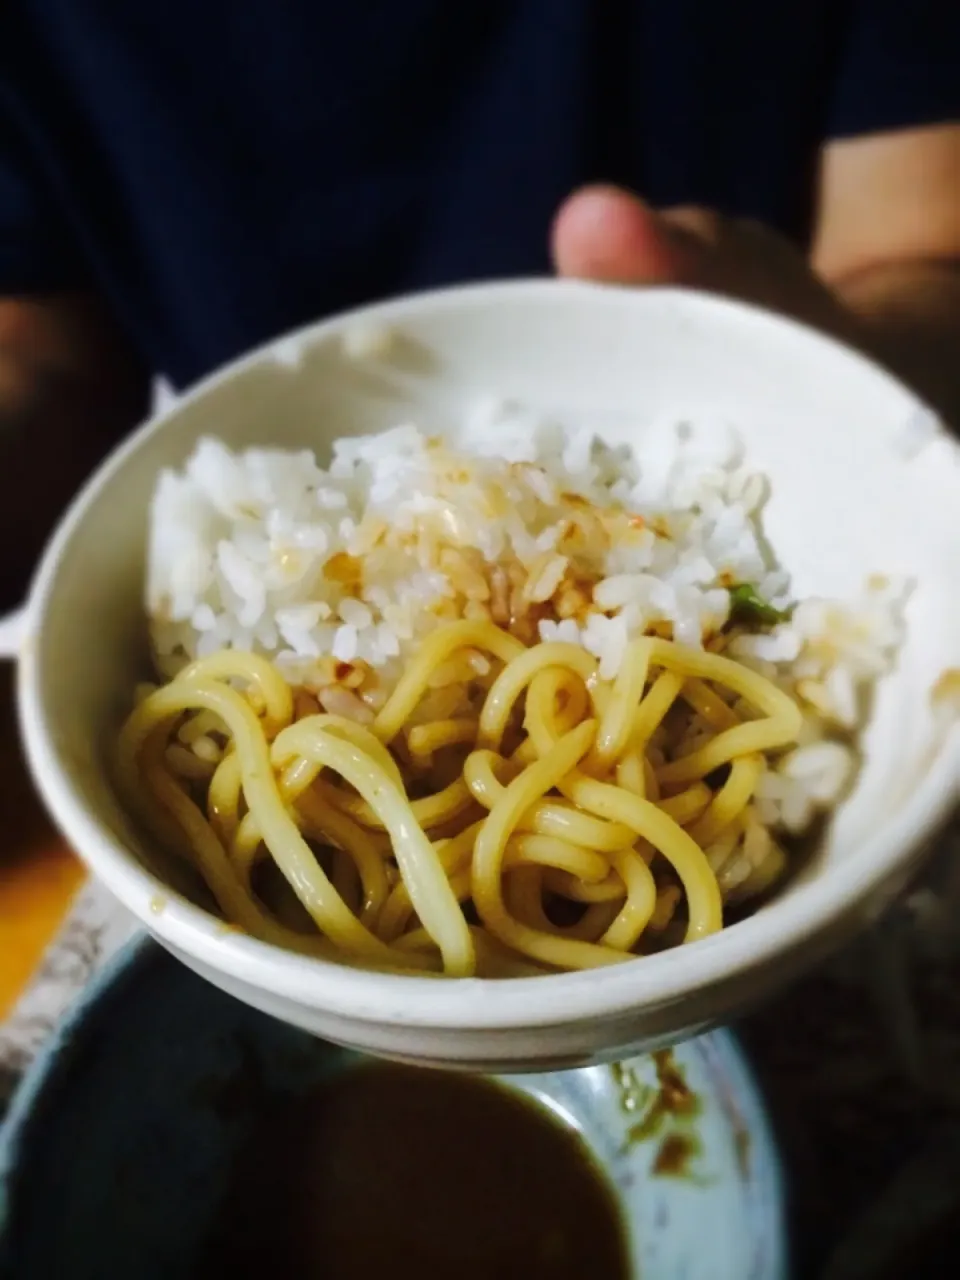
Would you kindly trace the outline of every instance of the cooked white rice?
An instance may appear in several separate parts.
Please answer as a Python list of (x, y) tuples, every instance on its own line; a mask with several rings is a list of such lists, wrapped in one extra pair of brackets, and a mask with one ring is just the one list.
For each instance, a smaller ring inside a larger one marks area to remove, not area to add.
[[(230, 646), (269, 655), (293, 685), (308, 688), (327, 709), (369, 719), (424, 636), (445, 618), (490, 618), (528, 640), (559, 639), (581, 644), (599, 659), (602, 676), (614, 677), (629, 639), (653, 630), (689, 645), (716, 644), (730, 616), (730, 587), (746, 583), (778, 610), (789, 604), (789, 576), (768, 561), (757, 525), (767, 490), (766, 479), (746, 466), (736, 433), (718, 424), (662, 423), (645, 433), (641, 458), (626, 447), (610, 447), (589, 430), (568, 430), (515, 406), (488, 403), (468, 415), (454, 447), (405, 424), (377, 436), (338, 440), (328, 470), (311, 453), (256, 449), (237, 454), (213, 438), (201, 441), (182, 472), (163, 472), (151, 508), (147, 602), (157, 666), (169, 678), (191, 659)], [(841, 794), (853, 770), (849, 733), (858, 726), (863, 690), (888, 668), (900, 638), (904, 585), (876, 579), (849, 605), (812, 598), (799, 603), (787, 622), (729, 639), (729, 652), (788, 687), (806, 711), (803, 741), (763, 776), (755, 798), (762, 822), (798, 831)]]

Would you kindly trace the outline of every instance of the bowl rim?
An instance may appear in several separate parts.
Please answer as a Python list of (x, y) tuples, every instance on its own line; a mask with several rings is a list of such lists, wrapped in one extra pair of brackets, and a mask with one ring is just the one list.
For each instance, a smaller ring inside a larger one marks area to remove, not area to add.
[[(780, 328), (796, 341), (819, 345), (825, 360), (853, 364), (903, 402), (904, 416), (931, 412), (913, 392), (860, 352), (797, 322), (751, 305), (694, 290), (660, 287), (641, 289), (573, 281), (540, 279), (489, 282), (441, 289), (359, 307), (281, 335), (210, 373), (174, 404), (155, 413), (107, 457), (74, 499), (45, 551), (29, 593), (27, 629), (18, 675), (18, 704), (21, 729), (32, 773), (55, 820), (92, 871), (158, 939), (209, 968), (263, 992), (354, 1021), (450, 1030), (504, 1030), (567, 1024), (664, 1005), (737, 977), (809, 943), (854, 910), (866, 893), (909, 871), (924, 844), (960, 801), (960, 724), (947, 732), (923, 779), (891, 821), (831, 869), (830, 876), (794, 888), (789, 895), (729, 929), (660, 954), (597, 970), (546, 975), (538, 978), (439, 980), (435, 977), (386, 973), (292, 953), (244, 935), (176, 894), (144, 868), (87, 806), (61, 761), (44, 712), (43, 680), (33, 642), (56, 598), (61, 557), (114, 476), (180, 410), (259, 363), (273, 359), (282, 343), (307, 343), (333, 336), (362, 321), (391, 326), (426, 311), (501, 306), (543, 298), (598, 301), (635, 313), (638, 308), (673, 308), (720, 322), (759, 329)], [(940, 432), (960, 471), (960, 446), (940, 423)]]

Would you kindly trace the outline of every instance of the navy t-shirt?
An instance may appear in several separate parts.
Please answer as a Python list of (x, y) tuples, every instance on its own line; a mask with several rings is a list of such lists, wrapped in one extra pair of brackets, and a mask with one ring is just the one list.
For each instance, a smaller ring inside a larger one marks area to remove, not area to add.
[(109, 302), (151, 367), (181, 385), (273, 334), (350, 304), (409, 289), (459, 281), (546, 272), (548, 224), (563, 197), (587, 180), (617, 181), (659, 204), (695, 202), (764, 220), (802, 242), (808, 232), (817, 152), (825, 139), (960, 118), (960, 0), (5, 0), (0, 9), (0, 294), (91, 287)]

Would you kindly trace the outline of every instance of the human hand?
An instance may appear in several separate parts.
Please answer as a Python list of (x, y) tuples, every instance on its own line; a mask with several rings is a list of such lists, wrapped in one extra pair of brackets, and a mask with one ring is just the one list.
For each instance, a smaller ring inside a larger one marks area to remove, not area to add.
[(810, 267), (802, 253), (789, 241), (757, 222), (729, 219), (704, 208), (690, 207), (655, 210), (635, 196), (614, 187), (589, 187), (571, 195), (560, 208), (552, 227), (552, 252), (558, 275), (626, 285), (678, 285), (699, 288), (772, 309), (854, 343), (858, 340), (856, 319)]

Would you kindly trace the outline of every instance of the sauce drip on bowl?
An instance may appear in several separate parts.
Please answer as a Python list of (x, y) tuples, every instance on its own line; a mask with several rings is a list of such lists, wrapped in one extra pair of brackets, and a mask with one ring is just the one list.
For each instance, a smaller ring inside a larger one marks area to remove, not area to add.
[(623, 1228), (613, 1191), (578, 1135), (536, 1103), (489, 1080), (366, 1063), (335, 1076), (308, 1097), (287, 1101), (263, 1115), (242, 1152), (213, 1230), (201, 1252), (196, 1277), (270, 1280), (380, 1280), (384, 1277), (455, 1280), (629, 1280), (631, 1273)]

